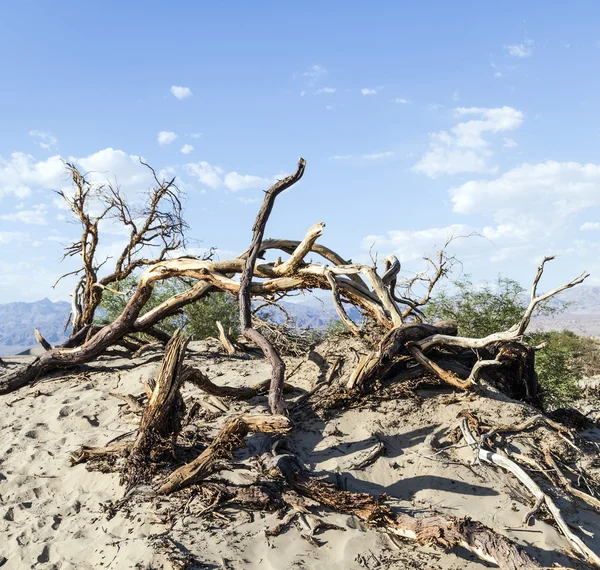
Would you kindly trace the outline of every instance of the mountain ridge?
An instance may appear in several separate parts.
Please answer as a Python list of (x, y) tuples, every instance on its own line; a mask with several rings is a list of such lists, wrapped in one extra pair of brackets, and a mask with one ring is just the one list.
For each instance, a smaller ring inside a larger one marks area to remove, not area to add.
[[(69, 335), (63, 330), (70, 311), (70, 303), (63, 301), (52, 301), (47, 298), (34, 302), (16, 302), (0, 304), (0, 356), (17, 354), (37, 344), (33, 330), (35, 326), (51, 344), (58, 344), (64, 341)], [(567, 329), (580, 334), (600, 335), (600, 286), (581, 286), (564, 291), (554, 301), (555, 305), (565, 307), (563, 312), (550, 317), (534, 317), (532, 327), (544, 330), (556, 330)], [(331, 321), (338, 319), (333, 303), (329, 298), (322, 299), (314, 298), (299, 303), (283, 302), (283, 306), (299, 327), (319, 329), (325, 328)], [(276, 322), (281, 323), (285, 321), (285, 314), (274, 308), (269, 316)], [(350, 317), (356, 320), (361, 317), (355, 307), (349, 306), (348, 310)]]

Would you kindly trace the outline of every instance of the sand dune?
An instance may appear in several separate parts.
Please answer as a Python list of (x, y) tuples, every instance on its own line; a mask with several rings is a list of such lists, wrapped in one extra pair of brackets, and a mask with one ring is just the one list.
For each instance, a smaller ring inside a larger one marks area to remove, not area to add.
[[(104, 357), (83, 371), (43, 381), (28, 389), (2, 397), (0, 461), (0, 558), (7, 569), (157, 569), (174, 567), (165, 553), (165, 541), (173, 541), (199, 561), (193, 568), (227, 568), (256, 570), (402, 568), (480, 569), (490, 567), (461, 549), (449, 553), (396, 540), (349, 517), (317, 508), (317, 515), (341, 528), (319, 534), (320, 548), (302, 539), (303, 530), (294, 526), (277, 537), (265, 536), (264, 530), (281, 522), (274, 513), (252, 513), (227, 506), (216, 516), (199, 516), (206, 506), (200, 496), (190, 496), (185, 515), (176, 510), (182, 500), (174, 496), (134, 501), (111, 517), (109, 504), (124, 495), (116, 473), (89, 472), (84, 464), (71, 466), (68, 455), (82, 445), (103, 445), (118, 436), (136, 430), (139, 418), (109, 392), (142, 394), (144, 381), (156, 374), (159, 356), (152, 355), (132, 361), (118, 356)], [(388, 494), (394, 507), (413, 511), (432, 509), (458, 516), (469, 516), (515, 539), (546, 566), (558, 561), (570, 568), (584, 567), (568, 554), (568, 543), (546, 516), (525, 527), (522, 518), (534, 503), (526, 490), (513, 477), (492, 467), (472, 464), (472, 450), (460, 446), (447, 453), (435, 454), (428, 443), (433, 433), (440, 444), (448, 445), (460, 411), (468, 407), (482, 417), (514, 423), (523, 418), (522, 406), (478, 397), (472, 400), (455, 398), (450, 390), (421, 390), (416, 396), (378, 402), (368, 408), (343, 411), (325, 423), (317, 417), (309, 418), (291, 434), (289, 446), (313, 472), (336, 476), (348, 490)], [(216, 357), (210, 344), (193, 342), (191, 360), (220, 385), (252, 385), (269, 377), (269, 368), (263, 360), (227, 359)], [(568, 521), (590, 547), (600, 551), (600, 516), (563, 497), (557, 497)], [(266, 398), (258, 397), (248, 402), (225, 401), (229, 411), (194, 427), (201, 436), (211, 437), (230, 415), (244, 411), (266, 411)], [(387, 454), (362, 471), (352, 468), (373, 444), (377, 435), (385, 443)], [(308, 389), (319, 370), (313, 362), (305, 360), (290, 382), (302, 389)], [(248, 436), (247, 446), (235, 454), (235, 462), (245, 462), (262, 448), (264, 436)], [(233, 482), (252, 482), (256, 475), (251, 470), (222, 473)], [(207, 398), (195, 388), (184, 388), (189, 403)], [(9, 365), (25, 362), (31, 357), (5, 358)], [(336, 347), (328, 346), (323, 355), (331, 359)], [(292, 359), (290, 370), (301, 361)]]

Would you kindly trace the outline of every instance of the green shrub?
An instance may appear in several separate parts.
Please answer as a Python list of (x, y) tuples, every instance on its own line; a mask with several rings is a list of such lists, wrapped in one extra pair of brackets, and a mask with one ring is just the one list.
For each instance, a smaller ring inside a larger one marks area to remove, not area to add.
[[(239, 323), (238, 306), (236, 300), (228, 294), (220, 292), (213, 292), (196, 302), (185, 306), (180, 313), (171, 316), (158, 323), (157, 327), (168, 333), (172, 333), (178, 328), (182, 328), (196, 340), (200, 340), (210, 336), (218, 336), (218, 331), (215, 324), (218, 319), (234, 338), (239, 332)], [(113, 285), (113, 290), (125, 293), (125, 296), (105, 289), (100, 307), (100, 313), (95, 321), (102, 323), (112, 322), (122, 313), (137, 283), (136, 276), (131, 276), (126, 279)], [(145, 314), (169, 298), (188, 289), (191, 286), (179, 279), (169, 279), (157, 283), (149, 300), (141, 311), (141, 315)]]
[[(478, 338), (505, 330), (519, 322), (526, 307), (523, 288), (515, 281), (507, 278), (499, 277), (494, 284), (486, 283), (479, 287), (474, 286), (468, 275), (454, 282), (454, 290), (451, 294), (443, 292), (434, 297), (427, 307), (426, 314), (430, 321), (453, 319), (458, 321), (459, 335)], [(547, 343), (546, 347), (536, 353), (535, 365), (542, 394), (544, 408), (549, 409), (568, 406), (579, 393), (577, 381), (585, 374), (591, 374), (600, 369), (600, 355), (597, 344), (591, 339), (585, 338), (568, 331), (560, 332), (534, 333), (528, 335), (527, 340), (530, 345), (537, 346), (543, 342)], [(559, 309), (550, 305), (546, 304), (539, 307), (538, 313), (547, 315), (556, 313)]]

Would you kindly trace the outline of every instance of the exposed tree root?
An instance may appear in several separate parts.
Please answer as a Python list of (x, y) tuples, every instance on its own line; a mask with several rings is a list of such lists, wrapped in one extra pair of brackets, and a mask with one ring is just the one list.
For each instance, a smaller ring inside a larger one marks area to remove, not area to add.
[(163, 452), (167, 441), (171, 443), (171, 450), (180, 431), (185, 408), (185, 404), (179, 390), (183, 380), (181, 369), (187, 345), (189, 340), (176, 332), (167, 346), (165, 352), (152, 394), (143, 413), (137, 436), (133, 444), (126, 464), (123, 470), (122, 481), (128, 489), (149, 478), (151, 471), (148, 463)]
[(289, 432), (291, 425), (289, 420), (285, 416), (275, 415), (270, 416), (264, 415), (242, 415), (227, 422), (213, 442), (200, 456), (193, 461), (181, 467), (169, 475), (157, 491), (162, 494), (169, 494), (185, 486), (200, 482), (213, 473), (222, 469), (221, 460), (230, 458), (232, 451), (240, 446), (245, 436), (250, 432), (274, 433), (281, 434)]
[(577, 536), (572, 532), (563, 517), (561, 512), (551, 497), (544, 493), (537, 483), (520, 467), (514, 462), (508, 458), (493, 452), (482, 449), (471, 433), (468, 421), (465, 417), (461, 423), (461, 429), (466, 441), (475, 451), (477, 460), (496, 465), (512, 473), (534, 496), (536, 500), (536, 506), (533, 511), (536, 511), (542, 503), (545, 504), (562, 533), (574, 549), (589, 563), (600, 568), (600, 557), (595, 553)]
[(531, 570), (540, 568), (539, 564), (509, 539), (499, 534), (478, 522), (436, 513), (429, 514), (418, 518), (407, 514), (393, 512), (384, 502), (385, 496), (375, 498), (368, 494), (351, 492), (339, 490), (330, 484), (309, 476), (291, 455), (270, 456), (266, 454), (263, 458), (265, 466), (280, 473), (295, 491), (335, 510), (354, 515), (371, 526), (381, 528), (393, 534), (415, 540), (424, 545), (436, 546), (448, 551), (460, 545), (472, 552), (482, 559), (497, 565), (503, 570)]

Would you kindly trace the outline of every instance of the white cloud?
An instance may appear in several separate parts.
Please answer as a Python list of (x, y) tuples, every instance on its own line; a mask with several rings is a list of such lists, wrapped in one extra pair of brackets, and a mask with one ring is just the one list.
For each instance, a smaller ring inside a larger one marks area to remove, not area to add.
[[(383, 235), (368, 235), (362, 241), (363, 250), (372, 248), (382, 254), (394, 253), (402, 262), (408, 262), (420, 259), (427, 253), (443, 247), (450, 237), (469, 236), (475, 231), (472, 227), (462, 224), (455, 224), (445, 227), (422, 230), (397, 230), (389, 231)], [(472, 246), (471, 239), (468, 244)]]
[(42, 188), (59, 189), (67, 180), (64, 164), (60, 156), (53, 156), (43, 161), (36, 161), (33, 156), (20, 152), (13, 152), (8, 160), (0, 157), (0, 198), (5, 195), (13, 195), (19, 198), (23, 198), (29, 195), (34, 187)]
[(29, 135), (34, 138), (35, 144), (46, 150), (50, 150), (55, 147), (58, 141), (51, 133), (34, 130), (29, 131)]
[(223, 171), (220, 167), (215, 167), (204, 161), (196, 163), (190, 163), (186, 165), (187, 172), (191, 175), (196, 177), (200, 182), (214, 189), (218, 188), (223, 185), (222, 174), (223, 176)]
[(314, 93), (315, 95), (326, 94), (332, 94), (336, 92), (336, 88), (328, 87), (318, 88)]
[(375, 95), (380, 92), (383, 88), (382, 86), (377, 86), (379, 87), (371, 88), (362, 88), (360, 91), (363, 96)]
[(202, 135), (202, 133), (193, 133), (189, 136), (193, 139), (197, 139), (201, 137)]
[(223, 187), (232, 192), (250, 189), (265, 189), (269, 187), (279, 178), (286, 176), (283, 172), (271, 178), (267, 178), (248, 174), (244, 175), (234, 172), (226, 173), (222, 168), (214, 166), (206, 162), (199, 162), (197, 163), (188, 163), (185, 168), (189, 174), (195, 177), (202, 183), (214, 189)]
[(517, 142), (510, 138), (503, 138), (503, 146), (506, 148), (513, 148), (517, 146)]
[(185, 144), (181, 149), (181, 152), (185, 154), (190, 154), (194, 149), (194, 147), (193, 146), (189, 144)]
[(471, 181), (451, 190), (453, 211), (464, 214), (477, 213), (492, 213), (499, 220), (513, 220), (526, 212), (531, 217), (543, 222), (548, 220), (549, 212), (553, 217), (553, 221), (560, 221), (577, 212), (593, 206), (600, 205), (600, 165), (565, 162), (548, 161), (543, 163), (533, 164), (524, 164), (507, 172), (494, 180)]
[(160, 131), (157, 136), (158, 143), (162, 146), (170, 144), (176, 140), (178, 136), (175, 132), (169, 131)]
[(328, 75), (328, 71), (323, 67), (314, 63), (308, 70), (303, 73), (303, 76), (308, 78), (311, 85), (312, 85), (321, 78)]
[(502, 73), (498, 71), (499, 72), (495, 72), (494, 77), (498, 78), (503, 77), (503, 74)]
[(364, 159), (371, 160), (375, 160), (388, 157), (394, 156), (395, 153), (392, 151), (385, 151), (385, 152), (366, 154), (362, 155), (363, 160)]
[(409, 104), (410, 102), (409, 100), (402, 98), (396, 98), (394, 101), (395, 103), (400, 104)]
[(519, 44), (514, 44), (506, 46), (506, 48), (511, 56), (515, 57), (522, 58), (530, 57), (533, 53), (534, 41), (530, 39), (526, 38), (523, 43)]
[(331, 157), (331, 159), (336, 160), (348, 160), (352, 158), (352, 155), (335, 155)]
[(181, 86), (172, 86), (170, 89), (171, 92), (177, 99), (181, 100), (186, 98), (192, 96), (192, 92), (190, 88)]
[(600, 222), (586, 222), (579, 228), (584, 231), (595, 230), (600, 230)]
[(268, 179), (251, 175), (241, 175), (236, 172), (232, 172), (225, 175), (224, 182), (225, 186), (230, 190), (234, 192), (249, 189), (266, 189), (271, 186), (273, 182)]
[(131, 155), (121, 150), (115, 149), (109, 147), (85, 157), (80, 158), (70, 157), (70, 161), (76, 163), (91, 183), (102, 184), (117, 181), (125, 193), (133, 197), (137, 191), (148, 189), (154, 182), (152, 174), (148, 168), (140, 163), (140, 157), (136, 155)]
[(483, 134), (494, 133), (516, 129), (522, 122), (523, 114), (512, 107), (505, 106), (500, 108), (484, 108), (476, 107), (455, 109), (456, 117), (475, 116), (479, 118), (456, 124), (450, 131), (441, 131), (430, 134), (429, 150), (413, 168), (417, 172), (425, 174), (432, 178), (445, 174), (454, 174), (466, 172), (489, 172), (488, 160), (493, 154), (489, 147), (489, 142), (483, 138)]
[(9, 214), (0, 215), (1, 220), (16, 222), (29, 225), (47, 225), (47, 205), (41, 204), (30, 210), (21, 209)]
[(262, 200), (258, 197), (249, 198), (243, 197), (239, 197), (238, 200), (239, 201), (244, 204), (247, 205), (258, 203)]
[(0, 231), (0, 245), (6, 245), (15, 242), (21, 242), (25, 241), (28, 237), (27, 233), (21, 232)]

